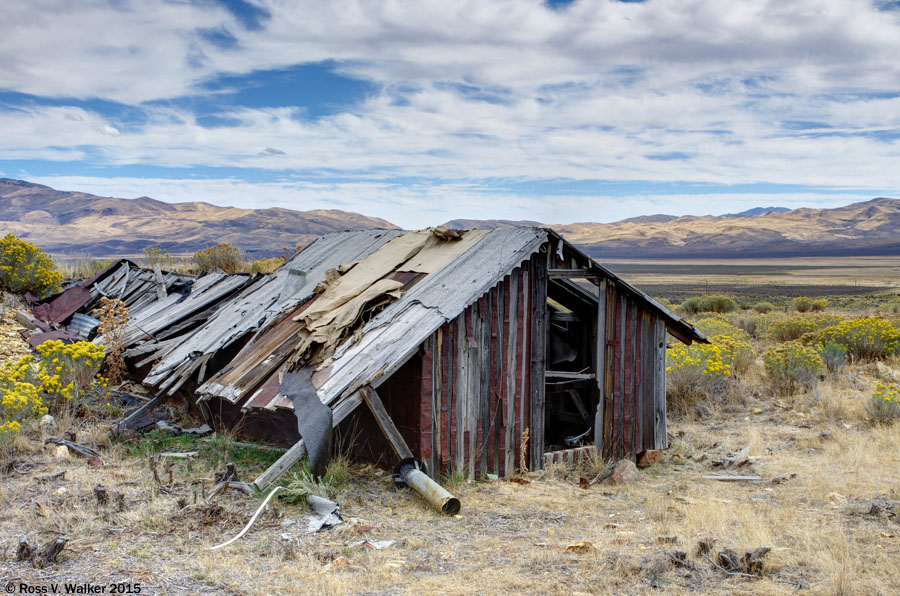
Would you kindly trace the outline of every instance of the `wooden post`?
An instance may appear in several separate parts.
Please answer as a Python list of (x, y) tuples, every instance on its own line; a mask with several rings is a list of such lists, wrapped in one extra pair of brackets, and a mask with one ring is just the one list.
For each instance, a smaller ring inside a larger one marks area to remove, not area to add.
[(432, 478), (440, 478), (443, 457), (442, 450), (442, 395), (443, 369), (442, 365), (443, 335), (443, 328), (438, 328), (434, 335), (432, 363), (433, 370), (432, 375), (433, 388), (432, 395), (433, 404), (432, 409), (432, 462), (430, 470)]
[(666, 373), (665, 369), (666, 363), (666, 333), (665, 322), (661, 319), (657, 319), (655, 329), (655, 346), (656, 350), (655, 357), (654, 380), (654, 449), (664, 449), (668, 448), (667, 435), (666, 408)]
[[(508, 313), (508, 345), (506, 354), (505, 377), (501, 382), (506, 382), (506, 419), (505, 423), (506, 433), (504, 441), (504, 471), (507, 476), (511, 476), (514, 472), (516, 463), (515, 457), (517, 445), (519, 438), (515, 432), (516, 428), (516, 421), (515, 416), (517, 400), (521, 399), (521, 395), (516, 391), (517, 381), (516, 377), (518, 349), (518, 317), (519, 307), (518, 303), (519, 269), (515, 269), (511, 276)], [(500, 325), (501, 330), (504, 322), (501, 318)], [(501, 353), (503, 344), (501, 340)]]
[(594, 441), (598, 454), (603, 454), (604, 430), (604, 411), (607, 339), (606, 333), (607, 325), (607, 280), (602, 280), (599, 285), (596, 331), (595, 372), (599, 396), (594, 423)]
[(536, 258), (533, 274), (532, 317), (532, 334), (530, 416), (530, 438), (529, 445), (531, 470), (540, 469), (543, 464), (545, 412), (545, 381), (547, 326), (548, 313), (547, 302), (547, 265), (545, 259)]
[(167, 297), (167, 293), (165, 284), (165, 280), (163, 274), (162, 274), (160, 265), (157, 262), (153, 267), (154, 275), (156, 283), (157, 299), (161, 301)]

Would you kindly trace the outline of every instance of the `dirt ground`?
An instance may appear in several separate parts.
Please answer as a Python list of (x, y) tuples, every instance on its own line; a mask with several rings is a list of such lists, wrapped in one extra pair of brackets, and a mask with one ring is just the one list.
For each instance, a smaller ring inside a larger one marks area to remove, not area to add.
[[(307, 506), (273, 502), (245, 537), (218, 552), (207, 549), (237, 534), (261, 502), (234, 491), (206, 503), (198, 493), (201, 482), (208, 490), (225, 459), (237, 458), (248, 477), (267, 462), (242, 459), (228, 438), (184, 439), (173, 445), (158, 437), (105, 444), (102, 423), (71, 422), (82, 442), (98, 445), (105, 465), (94, 466), (73, 454), (61, 460), (35, 440), (0, 472), (0, 584), (48, 586), (52, 583), (139, 583), (143, 594), (513, 594), (644, 594), (652, 587), (659, 594), (856, 594), (889, 595), (900, 593), (897, 565), (900, 554), (900, 426), (870, 426), (855, 403), (870, 381), (863, 371), (827, 383), (790, 405), (764, 395), (707, 412), (702, 419), (671, 421), (671, 446), (661, 463), (645, 469), (640, 479), (628, 485), (579, 488), (578, 473), (555, 470), (529, 475), (527, 484), (499, 481), (448, 484), (464, 505), (458, 517), (442, 517), (410, 491), (394, 489), (388, 473), (369, 466), (352, 466), (339, 495), (345, 524), (313, 534), (305, 534)], [(761, 578), (727, 574), (697, 552), (699, 540), (715, 540), (710, 557), (727, 547), (739, 553), (770, 545)], [(42, 544), (59, 535), (70, 540), (57, 563), (40, 570), (13, 560), (20, 536)], [(182, 459), (155, 484), (148, 463), (150, 453), (171, 448), (201, 450), (190, 471)], [(750, 463), (733, 471), (713, 462), (749, 446)], [(722, 473), (761, 476), (761, 482), (722, 482), (702, 477)], [(366, 539), (397, 541), (381, 551), (354, 544)], [(109, 503), (99, 505), (92, 491), (100, 483), (110, 493)], [(65, 470), (64, 478), (47, 478)]]

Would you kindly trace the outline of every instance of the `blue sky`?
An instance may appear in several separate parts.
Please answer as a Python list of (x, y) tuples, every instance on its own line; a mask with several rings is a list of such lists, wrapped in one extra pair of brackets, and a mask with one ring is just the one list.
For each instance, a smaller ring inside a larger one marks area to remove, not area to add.
[(883, 0), (653, 0), (624, 2), (617, 0), (328, 1), (266, 0), (116, 0), (73, 3), (60, 0), (6, 2), (0, 32), (0, 174), (69, 189), (123, 197), (151, 196), (166, 201), (198, 200), (223, 205), (351, 210), (385, 218), (405, 227), (423, 227), (456, 218), (532, 219), (552, 223), (616, 220), (643, 214), (719, 214), (765, 205), (830, 207), (881, 196), (900, 196), (900, 6)]

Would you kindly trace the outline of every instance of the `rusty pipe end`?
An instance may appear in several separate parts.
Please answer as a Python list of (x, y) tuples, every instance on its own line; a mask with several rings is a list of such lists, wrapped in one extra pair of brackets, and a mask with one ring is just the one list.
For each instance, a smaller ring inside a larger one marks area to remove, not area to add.
[(441, 508), (441, 512), (446, 515), (453, 516), (459, 514), (461, 508), (461, 504), (458, 498), (452, 497), (445, 501)]
[(393, 474), (395, 485), (399, 488), (408, 487), (419, 493), (422, 497), (443, 514), (452, 516), (460, 513), (461, 505), (459, 499), (452, 495), (436, 482), (427, 476), (427, 472), (424, 463), (414, 458), (404, 458), (395, 468)]

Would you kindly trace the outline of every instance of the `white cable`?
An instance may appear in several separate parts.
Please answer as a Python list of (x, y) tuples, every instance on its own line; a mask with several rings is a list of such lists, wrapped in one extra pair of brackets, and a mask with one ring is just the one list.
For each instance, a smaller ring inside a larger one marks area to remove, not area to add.
[(209, 548), (206, 550), (215, 550), (227, 546), (240, 539), (251, 527), (264, 508), (276, 492), (285, 487), (279, 486), (275, 486), (269, 494), (240, 533), (231, 539), (221, 544)]

